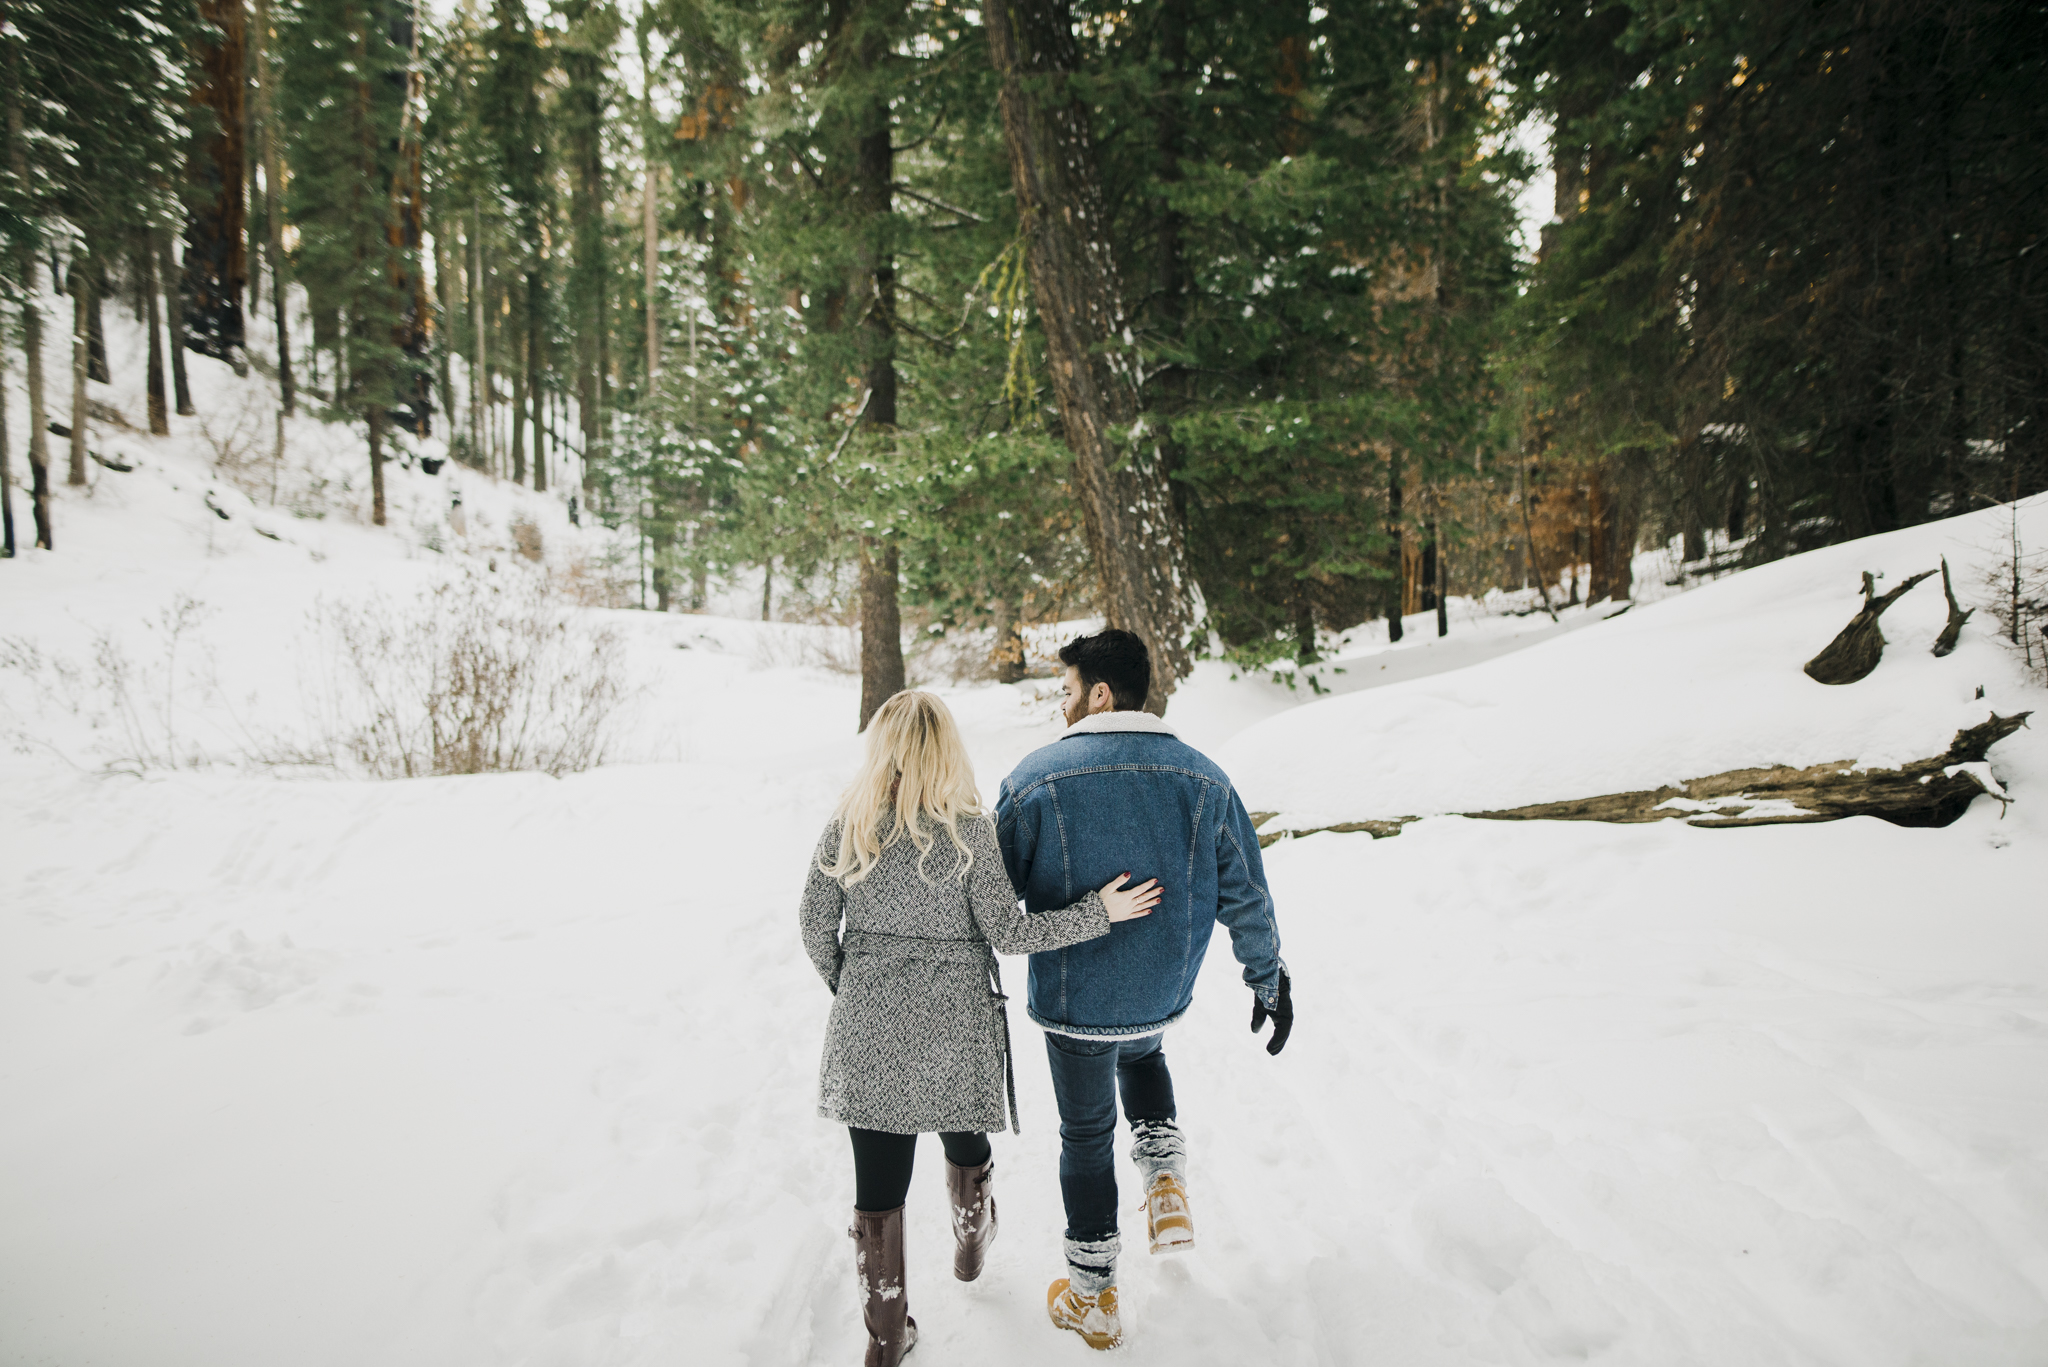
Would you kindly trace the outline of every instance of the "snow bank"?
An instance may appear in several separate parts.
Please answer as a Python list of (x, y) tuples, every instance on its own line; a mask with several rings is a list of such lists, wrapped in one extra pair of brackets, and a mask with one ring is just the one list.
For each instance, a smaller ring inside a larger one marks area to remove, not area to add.
[[(1465, 668), (1294, 708), (1235, 735), (1217, 755), (1254, 809), (1280, 812), (1283, 827), (1306, 829), (1348, 821), (1495, 809), (1654, 787), (1738, 768), (1774, 764), (1801, 766), (1841, 760), (1882, 767), (1940, 754), (1961, 727), (2038, 705), (2039, 697), (1998, 642), (1989, 611), (1977, 612), (1954, 655), (1935, 660), (1928, 650), (1947, 616), (1938, 578), (1919, 585), (1893, 605), (1881, 622), (1890, 643), (1878, 671), (1854, 686), (1820, 686), (1800, 671), (1861, 605), (1860, 572), (1871, 570), (1882, 588), (1948, 558), (1962, 600), (1987, 601), (1986, 581), (2009, 536), (2009, 511), (1993, 509), (1778, 561)], [(2029, 545), (2048, 543), (2048, 498), (2035, 498), (2021, 508), (2021, 535)]]

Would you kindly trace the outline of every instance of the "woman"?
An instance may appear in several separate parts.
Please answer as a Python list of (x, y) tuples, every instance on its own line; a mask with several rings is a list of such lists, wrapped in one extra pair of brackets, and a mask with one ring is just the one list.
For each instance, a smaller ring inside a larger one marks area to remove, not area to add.
[(806, 950), (834, 996), (821, 1064), (819, 1114), (849, 1127), (854, 1155), (856, 1267), (868, 1335), (866, 1367), (893, 1367), (917, 1339), (904, 1292), (902, 1220), (918, 1134), (937, 1131), (944, 1147), (956, 1242), (955, 1276), (975, 1280), (996, 1227), (989, 1131), (1017, 1121), (1006, 1017), (994, 954), (1053, 950), (1107, 934), (1112, 923), (1146, 916), (1161, 896), (1155, 882), (1120, 890), (1128, 874), (1066, 908), (1043, 914), (1023, 913), (1004, 867), (992, 821), (981, 808), (970, 762), (949, 710), (932, 694), (906, 690), (885, 701), (870, 722), (866, 758), (819, 842), (799, 914)]

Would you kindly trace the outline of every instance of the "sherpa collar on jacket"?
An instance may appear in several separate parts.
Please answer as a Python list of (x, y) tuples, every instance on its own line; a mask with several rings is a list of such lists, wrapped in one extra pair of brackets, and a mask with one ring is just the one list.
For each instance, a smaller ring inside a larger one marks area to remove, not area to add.
[(1141, 710), (1117, 710), (1092, 714), (1069, 726), (1064, 736), (1088, 733), (1151, 733), (1177, 737), (1177, 733), (1159, 717)]

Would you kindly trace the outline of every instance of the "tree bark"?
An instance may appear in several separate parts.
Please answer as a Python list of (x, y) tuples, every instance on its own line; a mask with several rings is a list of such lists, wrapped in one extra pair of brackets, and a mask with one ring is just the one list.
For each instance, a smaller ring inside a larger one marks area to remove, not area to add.
[(533, 490), (544, 493), (548, 486), (545, 422), (546, 397), (544, 379), (546, 355), (546, 334), (543, 301), (543, 285), (539, 271), (529, 274), (527, 282), (527, 388), (532, 431)]
[(1557, 614), (1549, 599), (1546, 574), (1536, 554), (1530, 510), (1532, 495), (1527, 477), (1528, 466), (1525, 460), (1518, 470), (1518, 480), (1521, 486), (1519, 499), (1525, 536), (1525, 549), (1530, 573), (1536, 580), (1544, 609), (1554, 622), (1558, 621)]
[(168, 404), (165, 384), (162, 327), (158, 294), (159, 281), (155, 263), (156, 255), (150, 229), (145, 229), (137, 263), (144, 304), (144, 319), (148, 334), (147, 359), (147, 407), (149, 430), (154, 435), (169, 435)]
[(452, 354), (455, 320), (460, 316), (455, 276), (449, 250), (449, 218), (445, 207), (437, 205), (433, 232), (437, 327), (442, 342), (436, 348), (436, 372), (442, 407), (449, 424), (448, 438), (451, 448), (458, 446), (461, 430), (461, 410), (456, 401), (453, 385)]
[[(14, 262), (21, 295), (21, 319), (29, 420), (28, 447), (31, 481), (31, 508), (38, 548), (52, 549), (52, 533), (48, 470), (47, 419), (42, 353), (42, 321), (37, 298), (37, 259), (32, 249), (18, 246)], [(9, 167), (18, 188), (28, 184), (29, 174), (21, 105), (20, 45), (11, 41), (5, 45), (6, 78), (4, 115)]]
[(471, 226), (471, 246), (474, 269), (474, 286), (472, 293), (474, 355), (469, 379), (475, 460), (481, 468), (490, 469), (488, 437), (488, 378), (486, 338), (487, 326), (485, 300), (486, 296), (480, 206), (473, 207)]
[(1432, 529), (1432, 544), (1436, 549), (1434, 560), (1434, 591), (1436, 611), (1437, 637), (1442, 638), (1448, 636), (1448, 582), (1447, 559), (1440, 544), (1436, 541), (1436, 526), (1433, 520)]
[(861, 608), (861, 664), (862, 682), (859, 730), (863, 732), (881, 704), (905, 687), (905, 671), (901, 645), (901, 628), (898, 604), (899, 551), (894, 541), (864, 535), (860, 541), (859, 560)]
[(1870, 674), (1878, 665), (1886, 641), (1879, 626), (1879, 618), (1897, 599), (1936, 571), (1921, 572), (1907, 579), (1880, 598), (1875, 596), (1873, 576), (1867, 570), (1862, 577), (1865, 604), (1828, 645), (1804, 666), (1804, 672), (1819, 683), (1841, 685), (1856, 682)]
[(1027, 675), (1024, 643), (1014, 606), (1009, 599), (996, 599), (991, 605), (993, 624), (993, 641), (991, 663), (998, 681), (1007, 684), (1018, 682)]
[(1421, 555), (1421, 606), (1424, 611), (1433, 611), (1438, 605), (1437, 590), (1437, 566), (1438, 552), (1435, 520), (1433, 516), (1423, 530), (1425, 538)]
[[(854, 201), (861, 216), (861, 242), (850, 292), (865, 308), (859, 309), (866, 401), (859, 421), (882, 442), (893, 442), (898, 422), (898, 377), (895, 363), (895, 268), (890, 242), (893, 183), (892, 119), (886, 94), (866, 100), (856, 149)], [(862, 536), (860, 556), (862, 695), (858, 730), (864, 731), (877, 707), (905, 686), (899, 603), (899, 550), (892, 536)], [(857, 60), (871, 82), (879, 82), (877, 69), (888, 55), (885, 26), (871, 15), (858, 40)]]
[[(525, 427), (524, 416), (526, 411), (528, 366), (524, 364), (523, 353), (512, 357), (513, 388), (510, 441), (511, 477), (513, 483), (523, 485), (526, 477)], [(530, 337), (520, 337), (514, 345), (523, 348), (531, 343)]]
[(88, 320), (91, 273), (75, 254), (65, 277), (73, 302), (71, 433), (67, 485), (81, 486), (87, 483), (87, 416), (89, 364), (89, 329)]
[(1960, 631), (1976, 608), (1962, 609), (1953, 592), (1950, 571), (1944, 555), (1941, 560), (1940, 566), (1947, 609), (1947, 620), (1943, 629), (1938, 635), (1931, 652), (1937, 658), (1944, 657), (1953, 652), (1959, 641)]
[(651, 101), (652, 70), (647, 31), (643, 23), (637, 33), (642, 73), (642, 109), (643, 177), (641, 203), (643, 242), (644, 310), (647, 390), (651, 397), (661, 366), (661, 353), (658, 306), (659, 246), (658, 174), (654, 151), (654, 120)]
[(1101, 580), (1102, 606), (1109, 624), (1138, 634), (1152, 652), (1154, 687), (1145, 707), (1162, 714), (1175, 685), (1189, 672), (1196, 592), (1164, 457), (1141, 411), (1142, 369), (1131, 346), (1121, 282), (1112, 249), (1087, 108), (1068, 83), (1081, 67), (1067, 0), (993, 0), (984, 11), (993, 67), (1001, 80), (1000, 105), (1007, 155), (1065, 440), (1075, 458), (1084, 529)]
[(94, 257), (87, 262), (88, 290), (86, 301), (86, 332), (88, 347), (88, 379), (103, 384), (111, 384), (111, 375), (108, 365), (103, 319), (103, 298), (107, 283), (105, 273), (98, 258)]
[(179, 416), (192, 416), (196, 412), (191, 398), (185, 359), (187, 340), (185, 325), (186, 306), (182, 272), (174, 258), (168, 234), (152, 229), (152, 238), (157, 247), (159, 272), (166, 298), (167, 326), (170, 343), (170, 362), (175, 410)]
[(4, 381), (4, 367), (0, 367), (0, 558), (13, 558), (16, 554), (16, 534), (12, 490), (11, 447), (6, 408), (6, 385)]
[(199, 16), (218, 31), (218, 40), (201, 40), (196, 51), (199, 82), (193, 101), (212, 111), (217, 126), (195, 141), (188, 163), (188, 181), (202, 193), (187, 219), (184, 295), (187, 343), (204, 354), (229, 361), (244, 344), (242, 293), (247, 284), (245, 183), (245, 55), (246, 27), (242, 0), (200, 0)]
[(274, 96), (275, 67), (270, 54), (269, 0), (255, 0), (254, 15), (256, 30), (258, 77), (258, 114), (264, 182), (264, 203), (275, 320), (280, 403), (283, 416), (295, 414), (296, 385), (292, 364), (289, 331), (288, 304), (282, 236), (283, 208), (282, 160), (276, 126)]
[(386, 417), (384, 404), (372, 401), (367, 412), (368, 440), (372, 478), (372, 524), (380, 527), (386, 525), (386, 504), (384, 475), (383, 428)]
[(1406, 564), (1404, 555), (1403, 498), (1399, 451), (1391, 451), (1389, 457), (1389, 476), (1387, 509), (1391, 567), (1390, 597), (1387, 611), (1389, 642), (1400, 642), (1404, 635), (1403, 613), (1406, 595)]

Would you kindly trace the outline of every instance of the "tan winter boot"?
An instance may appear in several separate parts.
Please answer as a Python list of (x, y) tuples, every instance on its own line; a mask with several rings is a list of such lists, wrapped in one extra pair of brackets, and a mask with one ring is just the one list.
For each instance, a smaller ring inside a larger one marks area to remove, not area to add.
[(1195, 1242), (1191, 1214), (1185, 1189), (1180, 1179), (1172, 1172), (1160, 1172), (1153, 1179), (1145, 1197), (1151, 1253), (1176, 1252), (1192, 1248)]
[(1122, 1331), (1115, 1286), (1108, 1286), (1096, 1295), (1085, 1295), (1073, 1290), (1067, 1277), (1051, 1282), (1048, 1292), (1048, 1310), (1055, 1327), (1074, 1331), (1093, 1349), (1106, 1350), (1122, 1346)]
[(956, 1245), (953, 1274), (961, 1281), (975, 1281), (982, 1272), (987, 1249), (997, 1232), (996, 1207), (991, 1188), (993, 1157), (978, 1166), (963, 1167), (947, 1162), (946, 1167)]
[(869, 1340), (864, 1361), (865, 1367), (895, 1367), (916, 1344), (916, 1322), (908, 1316), (904, 1272), (903, 1207), (884, 1212), (855, 1211), (853, 1227), (848, 1231), (855, 1241), (857, 1277)]

